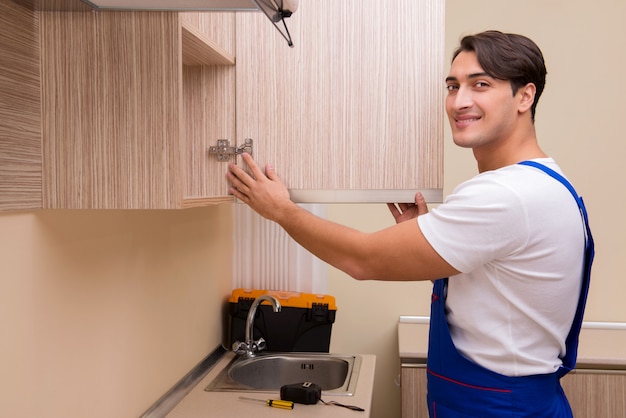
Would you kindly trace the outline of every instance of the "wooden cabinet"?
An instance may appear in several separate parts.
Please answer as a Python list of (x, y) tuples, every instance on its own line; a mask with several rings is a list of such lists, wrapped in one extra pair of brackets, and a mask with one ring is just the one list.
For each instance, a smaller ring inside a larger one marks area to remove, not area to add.
[(234, 139), (235, 131), (235, 18), (234, 13), (160, 13), (37, 11), (9, 0), (0, 0), (0, 161), (0, 210), (53, 208), (92, 209), (170, 209), (230, 201), (223, 165), (210, 162), (207, 149), (221, 138)]
[(169, 209), (231, 201), (225, 179), (225, 166), (208, 160), (207, 149), (221, 138), (234, 139), (235, 131), (235, 20), (234, 13), (166, 13), (92, 12), (83, 4), (76, 12), (38, 10), (6, 0), (0, 0), (0, 40), (0, 210), (53, 208), (134, 209)]
[(39, 19), (35, 12), (7, 0), (0, 0), (0, 210), (36, 209), (42, 206), (41, 190), (41, 123), (39, 67)]
[(364, 202), (413, 201), (415, 190), (423, 191), (428, 201), (442, 201), (442, 157), (444, 76), (443, 72), (444, 22), (444, 0), (395, 0), (382, 2), (374, 0), (302, 0), (298, 11), (286, 21), (296, 47), (291, 49), (262, 14), (242, 13), (237, 15), (237, 137), (255, 139), (255, 155), (259, 164), (272, 163), (289, 187), (294, 200), (305, 202)]
[[(598, 417), (611, 418), (624, 418), (626, 409), (626, 370), (575, 369), (563, 378), (561, 382), (576, 418), (594, 418)], [(402, 418), (428, 418), (428, 408), (426, 403), (427, 383), (426, 368), (424, 364), (402, 364), (401, 375)]]
[(427, 377), (425, 364), (407, 364), (403, 363), (401, 369), (401, 388), (402, 410), (402, 418), (429, 418), (426, 396), (427, 394)]
[(207, 151), (209, 144), (220, 138), (234, 138), (234, 13), (193, 14), (136, 12), (91, 12), (85, 13), (41, 12), (41, 45), (43, 161), (43, 208), (159, 209), (178, 208), (229, 200), (225, 182), (209, 181), (225, 175), (208, 162)]
[(562, 379), (562, 385), (566, 393), (574, 414), (575, 418), (594, 418), (598, 417), (615, 418), (626, 418), (626, 370), (575, 369)]
[(33, 11), (10, 0), (0, 0), (3, 20), (0, 71), (0, 93), (20, 99), (0, 103), (0, 210), (49, 208), (96, 209), (171, 209), (231, 201), (225, 176), (226, 165), (208, 157), (208, 148), (225, 138), (238, 145), (246, 138), (254, 139), (254, 155), (261, 164), (272, 162), (288, 185), (296, 202), (363, 202), (412, 201), (415, 190), (421, 190), (431, 203), (442, 200), (443, 74), (444, 0), (378, 2), (374, 0), (305, 0), (287, 22), (296, 46), (291, 49), (262, 13), (89, 12)]

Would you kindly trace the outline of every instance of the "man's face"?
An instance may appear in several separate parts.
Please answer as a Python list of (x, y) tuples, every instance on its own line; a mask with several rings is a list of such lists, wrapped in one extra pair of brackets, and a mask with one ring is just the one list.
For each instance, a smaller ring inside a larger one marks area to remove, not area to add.
[(514, 132), (518, 115), (519, 93), (513, 96), (510, 82), (496, 79), (488, 75), (480, 65), (474, 52), (463, 51), (459, 54), (452, 63), (449, 75), (446, 79), (448, 94), (446, 101), (446, 108), (455, 144), (462, 147), (471, 148), (475, 150), (496, 147), (504, 141)]

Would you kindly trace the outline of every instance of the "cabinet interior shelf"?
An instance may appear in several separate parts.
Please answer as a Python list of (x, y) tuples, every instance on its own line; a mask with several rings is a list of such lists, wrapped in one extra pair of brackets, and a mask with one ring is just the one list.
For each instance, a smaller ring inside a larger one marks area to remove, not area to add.
[(182, 51), (183, 61), (183, 65), (235, 65), (235, 57), (199, 31), (187, 22), (183, 20), (182, 25), (182, 42), (183, 46)]

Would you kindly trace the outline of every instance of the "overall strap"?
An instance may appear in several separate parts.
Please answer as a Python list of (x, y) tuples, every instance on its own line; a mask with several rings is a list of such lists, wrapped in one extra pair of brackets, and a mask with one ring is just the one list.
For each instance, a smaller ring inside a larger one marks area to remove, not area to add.
[(559, 372), (560, 377), (565, 375), (575, 367), (576, 363), (579, 336), (582, 325), (584, 313), (589, 287), (591, 268), (595, 252), (593, 239), (589, 225), (587, 212), (582, 198), (577, 193), (571, 183), (558, 173), (542, 164), (532, 161), (523, 161), (518, 164), (535, 167), (543, 171), (563, 184), (570, 192), (574, 198), (579, 208), (585, 227), (585, 257), (583, 269), (582, 285), (577, 308), (573, 323), (566, 340), (566, 356), (562, 359), (563, 364)]
[(548, 174), (562, 183), (570, 192), (573, 196), (580, 208), (581, 204), (579, 202), (581, 199), (570, 182), (561, 175), (555, 171), (544, 165), (534, 161), (527, 160), (518, 163), (521, 165), (531, 166), (541, 170)]

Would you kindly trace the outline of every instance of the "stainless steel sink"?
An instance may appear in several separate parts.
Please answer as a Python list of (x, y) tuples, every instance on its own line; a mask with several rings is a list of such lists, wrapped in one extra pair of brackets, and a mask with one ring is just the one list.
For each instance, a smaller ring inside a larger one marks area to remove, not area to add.
[(204, 390), (209, 391), (233, 391), (274, 392), (279, 391), (282, 385), (304, 382), (312, 382), (321, 386), (323, 393), (338, 395), (352, 395), (355, 389), (361, 364), (361, 357), (357, 355), (346, 355), (307, 353), (262, 353), (252, 358), (236, 357)]

